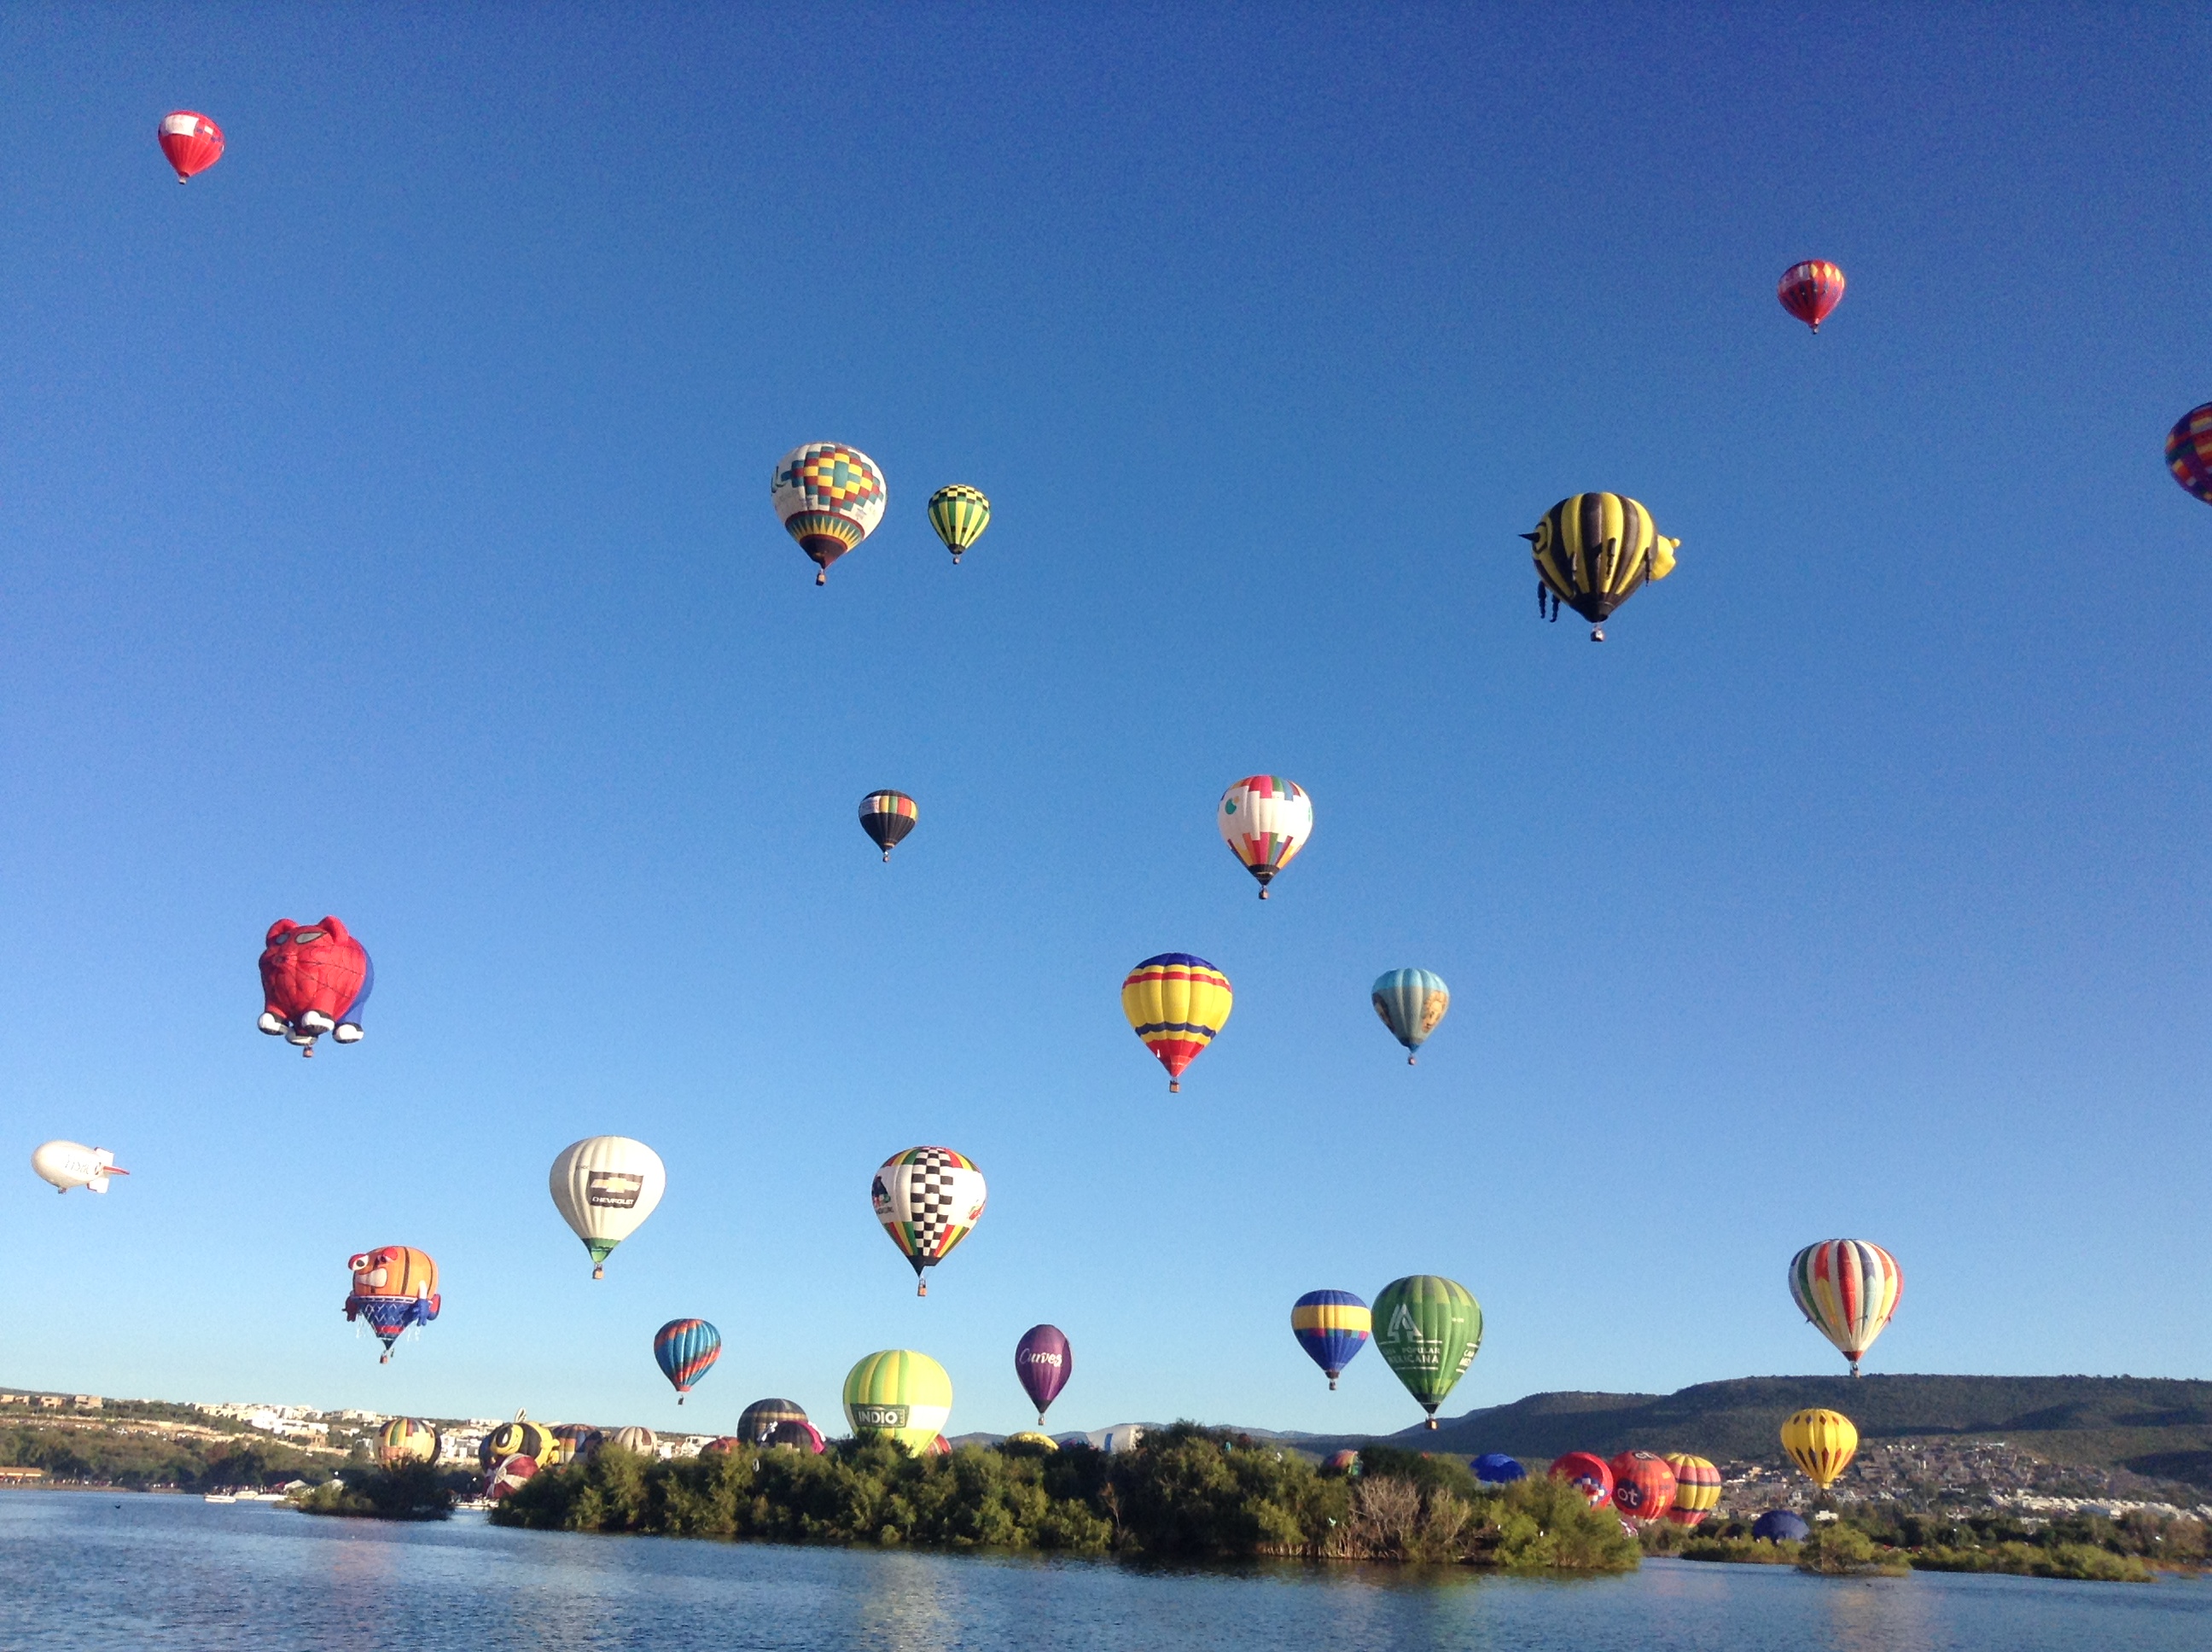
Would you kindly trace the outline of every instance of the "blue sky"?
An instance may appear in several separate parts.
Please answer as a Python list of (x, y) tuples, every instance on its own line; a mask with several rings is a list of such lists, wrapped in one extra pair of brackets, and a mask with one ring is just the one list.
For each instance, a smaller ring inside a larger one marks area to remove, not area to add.
[[(1332, 1396), (1286, 1330), (1297, 1293), (1443, 1272), (1482, 1299), (1489, 1334), (1448, 1413), (1547, 1388), (1662, 1390), (1709, 1378), (1842, 1369), (1787, 1301), (1790, 1253), (1838, 1234), (1887, 1244), (1908, 1284), (1872, 1370), (2205, 1376), (2212, 1339), (2173, 1288), (2199, 1250), (2207, 1172), (2207, 621), (2212, 519), (2160, 467), (2166, 428), (2212, 392), (2199, 125), (2212, 24), (2185, 7), (1958, 14), (1840, 8), (1817, 31), (1760, 9), (877, 10), (15, 12), (0, 20), (0, 88), (15, 116), (0, 216), (0, 1035), (2, 1379), (40, 1387), (720, 1428), (769, 1393), (834, 1418), (842, 1372), (871, 1349), (919, 1346), (952, 1371), (955, 1430), (1018, 1426), (1014, 1340), (1048, 1320), (1075, 1345), (1056, 1427), (1187, 1415), (1298, 1429), (1395, 1429), (1420, 1415), (1371, 1351)], [(1523, 532), (1563, 495), (1631, 492), (1683, 542), (1678, 574), (1625, 608), (1603, 648), (1536, 619)], [(379, 963), (368, 1041), (305, 1063), (253, 1030), (262, 930), (334, 911)], [(969, 1152), (990, 1178), (990, 1211), (921, 1303), (866, 1198), (877, 1163), (924, 1141)], [(818, 589), (767, 502), (774, 459), (814, 438), (863, 447), (890, 478), (886, 525)], [(597, 1284), (544, 1191), (553, 1154), (597, 1132), (640, 1136), (670, 1164), (666, 1202)], [(1122, 973), (1162, 950), (1199, 952), (1233, 979), (1235, 1016), (1175, 1097), (1119, 1014)], [(339, 1317), (348, 1253), (383, 1242), (427, 1248), (444, 1269), (445, 1316), (384, 1368)], [(1316, 799), (1314, 843), (1262, 907), (1212, 826), (1220, 788), (1255, 770), (1291, 774)], [(1376, 973), (1411, 963), (1448, 979), (1452, 1014), (1410, 1071), (1365, 1002)], [(52, 1197), (25, 1161), (52, 1136), (109, 1145), (135, 1175), (105, 1200)], [(724, 1358), (681, 1412), (649, 1358), (655, 1326), (694, 1313), (724, 1330)], [(1817, 339), (1776, 307), (1776, 276), (1808, 255), (1842, 264), (1850, 292)], [(180, 191), (152, 138), (177, 106), (223, 124), (227, 158)], [(921, 513), (947, 481), (987, 489), (994, 525), (956, 570)], [(854, 823), (858, 797), (886, 784), (920, 799), (921, 827), (886, 868)]]

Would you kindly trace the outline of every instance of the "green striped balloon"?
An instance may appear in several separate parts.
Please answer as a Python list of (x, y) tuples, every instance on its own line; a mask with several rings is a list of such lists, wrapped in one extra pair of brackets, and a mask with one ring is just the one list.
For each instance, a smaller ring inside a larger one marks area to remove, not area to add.
[(963, 552), (972, 545), (989, 524), (991, 511), (989, 501), (981, 490), (963, 483), (941, 488), (930, 496), (927, 506), (929, 521), (957, 563)]
[(1436, 1429), (1435, 1412), (1473, 1361), (1480, 1345), (1484, 1321), (1479, 1303), (1464, 1286), (1441, 1276), (1417, 1275), (1395, 1280), (1382, 1289), (1372, 1306), (1372, 1339), (1376, 1348), (1428, 1414), (1428, 1428)]

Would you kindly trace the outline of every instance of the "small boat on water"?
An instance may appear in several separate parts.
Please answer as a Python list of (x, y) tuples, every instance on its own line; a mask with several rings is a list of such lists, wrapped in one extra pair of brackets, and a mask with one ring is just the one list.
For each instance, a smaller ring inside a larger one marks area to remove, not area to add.
[(211, 1492), (204, 1495), (204, 1501), (210, 1503), (234, 1504), (240, 1500), (235, 1494), (225, 1492)]

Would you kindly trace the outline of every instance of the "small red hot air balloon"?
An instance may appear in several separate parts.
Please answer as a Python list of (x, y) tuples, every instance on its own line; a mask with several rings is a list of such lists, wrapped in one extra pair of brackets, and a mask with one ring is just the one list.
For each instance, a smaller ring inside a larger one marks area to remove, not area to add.
[(219, 127), (209, 118), (192, 111), (179, 110), (166, 115), (158, 127), (158, 141), (180, 185), (216, 163), (224, 152), (224, 137)]
[(1572, 1451), (1554, 1460), (1548, 1471), (1550, 1478), (1565, 1480), (1581, 1491), (1593, 1508), (1605, 1507), (1611, 1502), (1613, 1490), (1613, 1473), (1606, 1460), (1587, 1451)]
[(1777, 291), (1779, 301), (1790, 314), (1807, 324), (1814, 333), (1841, 301), (1846, 285), (1844, 272), (1835, 264), (1824, 260), (1806, 260), (1793, 266), (1783, 275)]
[(1620, 1515), (1637, 1521), (1656, 1521), (1666, 1515), (1673, 1506), (1677, 1492), (1677, 1479), (1670, 1462), (1656, 1453), (1633, 1449), (1616, 1455), (1608, 1465), (1613, 1479), (1613, 1502)]

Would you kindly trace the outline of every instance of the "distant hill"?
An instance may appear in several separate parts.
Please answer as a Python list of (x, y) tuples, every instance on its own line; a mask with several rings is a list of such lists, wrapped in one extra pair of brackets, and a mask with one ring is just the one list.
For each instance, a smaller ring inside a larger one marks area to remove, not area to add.
[[(1802, 1406), (1828, 1406), (1847, 1413), (1868, 1439), (1963, 1436), (2001, 1439), (2053, 1462), (2130, 1472), (2212, 1488), (2212, 1382), (2123, 1377), (1822, 1376), (1747, 1378), (1695, 1385), (1670, 1394), (1546, 1393), (1444, 1420), (1434, 1433), (1417, 1425), (1386, 1438), (1393, 1444), (1469, 1455), (1498, 1450), (1534, 1462), (1579, 1448), (1608, 1455), (1632, 1449), (1688, 1451), (1715, 1459), (1767, 1460), (1778, 1456), (1778, 1431), (1784, 1418)], [(1299, 1436), (1300, 1449), (1323, 1451), (1371, 1442), (1377, 1436)]]

